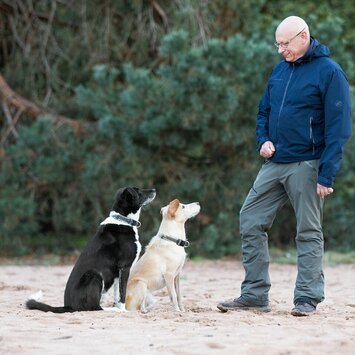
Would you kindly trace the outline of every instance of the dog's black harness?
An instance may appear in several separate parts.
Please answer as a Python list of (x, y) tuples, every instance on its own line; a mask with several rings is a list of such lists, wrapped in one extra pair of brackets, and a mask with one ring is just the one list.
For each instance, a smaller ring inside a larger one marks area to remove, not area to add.
[(130, 225), (131, 226), (135, 226), (139, 228), (141, 225), (141, 223), (140, 222), (130, 218), (122, 215), (116, 212), (111, 212), (109, 216), (117, 220), (122, 221)]
[(191, 244), (188, 241), (180, 239), (178, 239), (162, 234), (160, 236), (161, 239), (168, 240), (173, 242), (179, 246), (184, 247), (184, 248), (189, 246)]

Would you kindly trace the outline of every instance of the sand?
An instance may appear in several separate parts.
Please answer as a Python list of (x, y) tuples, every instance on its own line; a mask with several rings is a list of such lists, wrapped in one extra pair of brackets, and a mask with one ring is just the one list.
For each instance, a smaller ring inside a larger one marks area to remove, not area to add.
[[(316, 313), (309, 317), (294, 317), (289, 314), (292, 307), (293, 287), (296, 275), (296, 266), (271, 264), (270, 270), (272, 285), (270, 295), (271, 313), (262, 313), (247, 311), (220, 313), (216, 307), (217, 302), (238, 295), (244, 272), (240, 261), (187, 261), (182, 280), (182, 287), (186, 311), (182, 314), (174, 311), (165, 290), (156, 293), (157, 302), (153, 310), (146, 314), (135, 312), (120, 313), (108, 312), (80, 312), (64, 314), (45, 313), (24, 309), (24, 303), (29, 295), (41, 289), (44, 293), (42, 301), (54, 306), (62, 305), (65, 283), (73, 265), (55, 266), (20, 266), (0, 265), (0, 289), (1, 299), (0, 322), (0, 354), (254, 354), (355, 354), (355, 265), (342, 265), (325, 268), (326, 286), (326, 300), (320, 304)], [(109, 302), (113, 301), (112, 289), (109, 295)]]

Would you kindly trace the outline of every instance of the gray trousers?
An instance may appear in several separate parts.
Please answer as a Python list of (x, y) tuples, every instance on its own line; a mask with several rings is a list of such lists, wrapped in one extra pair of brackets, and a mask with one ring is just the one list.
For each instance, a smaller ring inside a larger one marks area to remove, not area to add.
[(297, 256), (297, 266), (298, 270), (294, 294), (294, 302), (303, 297), (310, 298), (315, 306), (324, 299), (324, 277), (322, 267), (322, 262), (324, 247), (322, 228), (323, 209), (324, 199), (317, 195), (316, 190), (319, 160), (311, 160), (302, 162), (286, 164), (275, 164), (267, 160), (263, 165), (240, 211), (240, 230), (242, 241), (243, 264), (245, 271), (245, 278), (241, 286), (241, 295), (258, 305), (268, 304), (268, 293), (271, 286), (269, 275), (268, 231), (271, 227), (279, 209), (289, 200), (295, 212), (297, 224), (296, 238)]

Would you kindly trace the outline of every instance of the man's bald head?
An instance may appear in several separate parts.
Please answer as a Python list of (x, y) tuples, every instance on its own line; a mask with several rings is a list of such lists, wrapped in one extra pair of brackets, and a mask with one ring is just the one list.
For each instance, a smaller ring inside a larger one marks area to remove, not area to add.
[(304, 30), (308, 35), (309, 36), (310, 34), (308, 26), (306, 22), (301, 18), (297, 16), (290, 16), (286, 18), (278, 25), (278, 26), (276, 30), (276, 37), (278, 33), (283, 35), (282, 36), (292, 36), (304, 29)]

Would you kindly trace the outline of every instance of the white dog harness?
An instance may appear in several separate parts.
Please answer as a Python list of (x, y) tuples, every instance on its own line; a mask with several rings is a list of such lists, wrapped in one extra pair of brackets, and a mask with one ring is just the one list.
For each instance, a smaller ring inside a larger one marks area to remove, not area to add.
[(113, 211), (111, 211), (109, 217), (107, 217), (104, 221), (100, 223), (100, 225), (111, 224), (115, 224), (126, 225), (139, 228), (141, 225), (142, 224), (138, 221), (128, 217), (122, 215), (117, 212)]

